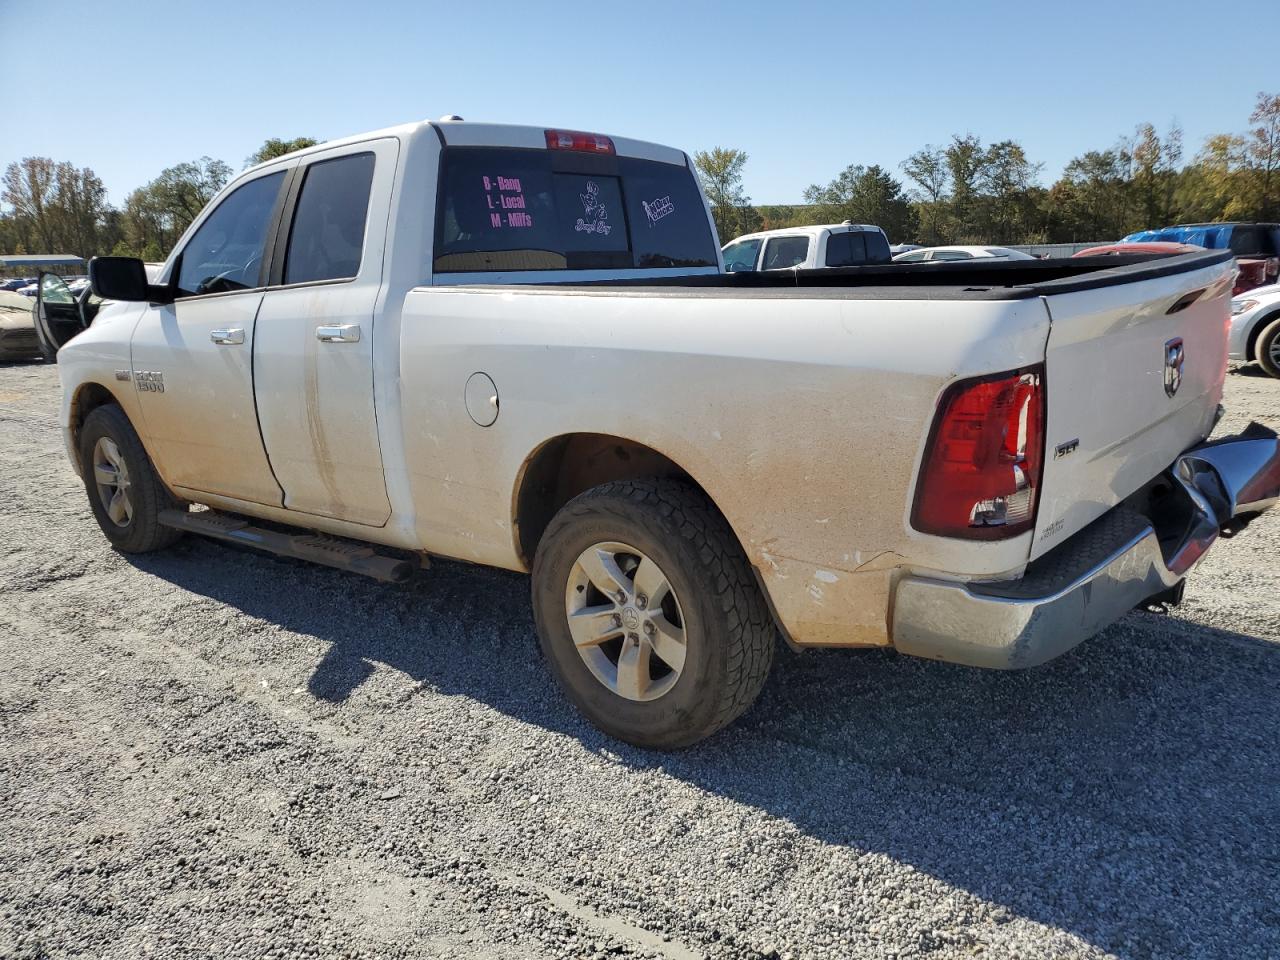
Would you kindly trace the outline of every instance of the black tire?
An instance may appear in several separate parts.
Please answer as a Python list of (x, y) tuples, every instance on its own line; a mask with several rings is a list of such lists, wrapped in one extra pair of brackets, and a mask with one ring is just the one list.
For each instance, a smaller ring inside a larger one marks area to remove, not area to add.
[(1280, 362), (1277, 358), (1280, 353), (1280, 317), (1278, 317), (1262, 329), (1255, 342), (1255, 355), (1259, 364), (1266, 373), (1275, 378), (1280, 379)]
[[(168, 547), (181, 537), (182, 532), (160, 525), (158, 518), (161, 510), (173, 508), (179, 504), (161, 482), (136, 432), (120, 407), (110, 403), (92, 410), (81, 428), (79, 439), (81, 470), (91, 508), (102, 531), (115, 548), (126, 553), (145, 553)], [(94, 471), (94, 452), (99, 440), (105, 438), (113, 441), (125, 465), (129, 480), (128, 493), (133, 512), (124, 524), (118, 524), (111, 518), (100, 494)]]
[[(693, 745), (729, 724), (751, 706), (767, 679), (775, 644), (775, 625), (746, 558), (727, 522), (705, 495), (686, 484), (669, 480), (611, 482), (587, 491), (565, 505), (553, 519), (537, 547), (532, 579), (533, 607), (542, 650), (560, 687), (591, 723), (615, 738), (644, 748), (671, 749)], [(610, 541), (629, 544), (657, 562), (680, 601), (685, 635), (685, 663), (673, 687), (653, 701), (624, 699), (595, 677), (578, 652), (569, 631), (565, 597), (578, 556), (594, 544)]]

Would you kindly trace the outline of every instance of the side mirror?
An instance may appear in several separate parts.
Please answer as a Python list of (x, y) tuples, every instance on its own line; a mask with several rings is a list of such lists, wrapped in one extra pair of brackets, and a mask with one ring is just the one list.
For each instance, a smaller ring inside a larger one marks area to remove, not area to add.
[(149, 285), (144, 264), (141, 259), (126, 257), (106, 256), (93, 258), (88, 264), (88, 274), (92, 292), (102, 299), (129, 302), (171, 302), (173, 298), (167, 288)]

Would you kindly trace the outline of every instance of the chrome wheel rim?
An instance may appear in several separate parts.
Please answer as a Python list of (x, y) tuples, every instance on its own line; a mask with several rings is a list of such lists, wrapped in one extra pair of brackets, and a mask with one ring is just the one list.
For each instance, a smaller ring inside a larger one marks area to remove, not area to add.
[(1269, 355), (1272, 362), (1275, 366), (1280, 367), (1280, 336), (1275, 336), (1269, 346)]
[(95, 443), (92, 466), (95, 483), (100, 501), (109, 519), (118, 527), (126, 527), (132, 521), (133, 509), (129, 491), (131, 483), (126, 463), (115, 442), (108, 437), (102, 437)]
[(598, 542), (580, 553), (570, 572), (565, 597), (568, 626), (575, 648), (593, 676), (612, 692), (628, 700), (641, 702), (659, 699), (674, 687), (684, 668), (686, 657), (685, 619), (677, 597), (666, 576), (656, 563), (636, 548), (620, 542)]

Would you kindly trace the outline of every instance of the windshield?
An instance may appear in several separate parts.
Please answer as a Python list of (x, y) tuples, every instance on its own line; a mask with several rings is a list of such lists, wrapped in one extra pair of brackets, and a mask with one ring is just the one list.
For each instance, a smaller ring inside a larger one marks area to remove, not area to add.
[(715, 241), (694, 175), (686, 166), (624, 157), (605, 157), (532, 149), (472, 147), (448, 147), (444, 152), (434, 260), (435, 272), (714, 267), (718, 262)]

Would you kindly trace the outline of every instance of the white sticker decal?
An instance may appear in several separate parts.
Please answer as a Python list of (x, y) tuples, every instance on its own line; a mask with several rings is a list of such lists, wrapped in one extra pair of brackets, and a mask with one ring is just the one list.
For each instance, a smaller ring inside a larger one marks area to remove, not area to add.
[(642, 205), (647, 216), (649, 228), (660, 219), (676, 211), (669, 195), (650, 201), (642, 201)]
[(587, 181), (586, 188), (586, 193), (580, 195), (584, 208), (584, 216), (577, 219), (574, 230), (590, 233), (597, 233), (608, 236), (612, 227), (606, 222), (608, 215), (604, 203), (599, 198), (599, 186), (593, 181)]

